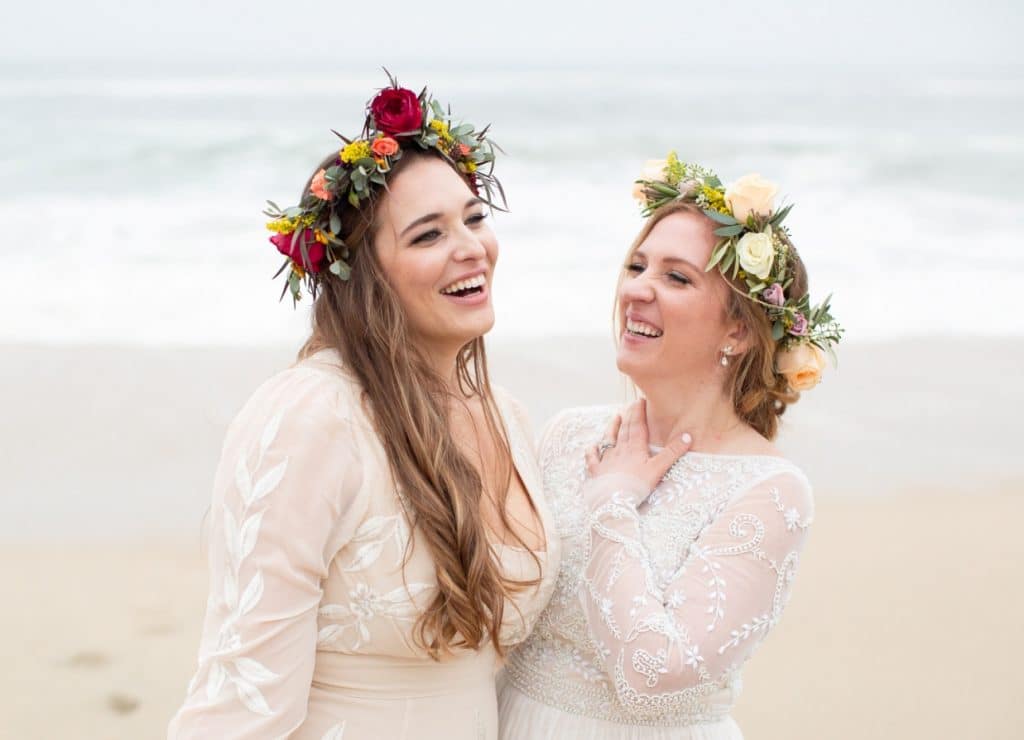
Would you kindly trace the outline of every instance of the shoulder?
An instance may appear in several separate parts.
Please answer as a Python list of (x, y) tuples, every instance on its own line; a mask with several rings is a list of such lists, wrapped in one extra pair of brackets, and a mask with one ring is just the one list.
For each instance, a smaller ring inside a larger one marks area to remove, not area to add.
[(594, 406), (574, 407), (562, 410), (550, 419), (543, 428), (540, 445), (541, 451), (551, 451), (568, 450), (593, 444), (605, 430), (620, 407), (615, 405), (596, 405)]
[(814, 496), (810, 480), (800, 467), (785, 457), (775, 456), (752, 456), (750, 460), (749, 485), (744, 487), (737, 498), (742, 499), (763, 499), (767, 501), (786, 518), (787, 524), (805, 526), (809, 525), (814, 511)]
[(296, 432), (316, 433), (326, 439), (332, 431), (340, 431), (361, 420), (359, 384), (343, 368), (333, 369), (318, 358), (307, 358), (269, 378), (255, 390), (233, 421), (229, 430), (229, 437), (252, 436), (262, 427), (288, 428)]

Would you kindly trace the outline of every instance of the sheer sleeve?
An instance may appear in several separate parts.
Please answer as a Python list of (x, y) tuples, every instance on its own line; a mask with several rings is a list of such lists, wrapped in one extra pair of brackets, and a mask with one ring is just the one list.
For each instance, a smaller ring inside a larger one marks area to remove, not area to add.
[(317, 609), (322, 597), (321, 583), (335, 554), (353, 534), (366, 508), (358, 495), (362, 479), (358, 451), (338, 380), (322, 372), (296, 367), (268, 381), (247, 404), (229, 430), (215, 480), (208, 549), (210, 589), (197, 669), (183, 704), (169, 726), (168, 738), (280, 738), (295, 730), (305, 718), (314, 663), (317, 634)]
[(814, 510), (810, 490), (804, 477), (786, 472), (772, 474), (731, 499), (691, 544), (678, 571), (670, 578), (657, 574), (643, 542), (637, 504), (648, 492), (639, 481), (623, 476), (605, 476), (586, 481), (585, 498), (589, 507), (590, 551), (580, 595), (592, 637), (623, 708), (638, 719), (654, 715), (684, 692), (713, 691), (729, 673), (739, 668), (781, 616)]

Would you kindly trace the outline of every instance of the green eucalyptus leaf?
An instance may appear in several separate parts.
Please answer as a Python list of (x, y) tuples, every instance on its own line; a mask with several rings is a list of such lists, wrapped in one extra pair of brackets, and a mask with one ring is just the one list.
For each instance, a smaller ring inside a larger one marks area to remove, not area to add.
[(720, 268), (724, 274), (726, 272), (733, 266), (734, 261), (736, 258), (736, 252), (733, 250), (728, 250), (725, 257), (721, 263)]
[(712, 232), (717, 236), (721, 236), (728, 237), (740, 235), (745, 230), (745, 226), (739, 223), (732, 225), (719, 227)]
[(341, 222), (340, 218), (337, 213), (331, 211), (329, 222), (330, 227), (330, 231), (336, 234), (341, 233)]
[(351, 267), (342, 260), (333, 261), (329, 267), (330, 272), (336, 275), (347, 282), (351, 275)]
[(775, 321), (772, 327), (772, 337), (774, 341), (778, 341), (784, 337), (785, 331), (784, 325), (782, 321)]
[(705, 269), (706, 272), (712, 270), (723, 258), (729, 250), (729, 242), (723, 245), (714, 252), (708, 264)]
[(710, 209), (704, 209), (703, 212), (707, 217), (716, 222), (728, 226), (735, 225), (739, 223), (735, 218), (728, 214), (723, 214), (717, 211)]

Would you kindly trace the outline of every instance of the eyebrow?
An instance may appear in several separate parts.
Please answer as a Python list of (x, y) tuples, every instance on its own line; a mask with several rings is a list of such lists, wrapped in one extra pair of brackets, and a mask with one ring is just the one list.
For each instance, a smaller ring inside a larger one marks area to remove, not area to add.
[[(689, 267), (697, 273), (702, 273), (703, 271), (691, 262), (685, 259), (677, 257), (664, 257), (661, 261), (668, 264), (681, 264)], [(648, 261), (648, 258), (642, 251), (638, 250), (634, 252), (634, 256), (638, 256)]]
[[(434, 212), (423, 216), (410, 223), (399, 235), (400, 238), (408, 232), (416, 227), (440, 218), (442, 214)], [(467, 201), (463, 208), (465, 210), (473, 206), (484, 202), (480, 197), (473, 197)]]

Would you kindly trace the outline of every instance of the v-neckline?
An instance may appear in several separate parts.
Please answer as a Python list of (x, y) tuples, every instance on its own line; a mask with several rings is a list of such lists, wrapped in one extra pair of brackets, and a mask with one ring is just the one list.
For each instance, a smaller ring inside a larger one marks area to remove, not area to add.
[[(507, 408), (502, 399), (496, 396), (495, 400), (500, 414), (502, 423), (508, 436), (510, 460), (513, 474), (518, 478), (540, 525), (543, 538), (543, 549), (536, 550), (495, 540), (488, 536), (488, 540), (492, 547), (521, 552), (531, 552), (538, 555), (545, 555), (549, 548), (550, 531), (543, 503), (531, 488), (531, 484), (521, 472), (522, 462), (517, 457), (517, 450), (518, 446), (512, 436), (522, 434), (518, 422), (511, 410)], [(488, 534), (495, 534), (488, 528)]]

